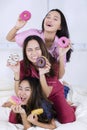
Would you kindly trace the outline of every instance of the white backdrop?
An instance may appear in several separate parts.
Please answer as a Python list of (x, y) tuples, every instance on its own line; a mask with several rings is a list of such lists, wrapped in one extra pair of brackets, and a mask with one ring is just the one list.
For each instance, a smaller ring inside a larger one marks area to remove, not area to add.
[(41, 25), (43, 18), (47, 12), (47, 2), (48, 4), (47, 0), (0, 0), (0, 11), (1, 9), (0, 14), (0, 42), (6, 42), (4, 43), (8, 42), (5, 38), (8, 32), (15, 24), (18, 17), (21, 12), (25, 10), (29, 10), (31, 12), (32, 16), (30, 20), (27, 24), (22, 30), (25, 30), (29, 28), (41, 28)]

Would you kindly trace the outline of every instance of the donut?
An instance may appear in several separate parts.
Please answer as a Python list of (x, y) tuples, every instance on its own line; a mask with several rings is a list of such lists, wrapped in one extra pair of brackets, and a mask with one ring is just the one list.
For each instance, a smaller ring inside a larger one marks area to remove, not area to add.
[(7, 60), (10, 65), (16, 65), (19, 60), (19, 55), (15, 53), (14, 54), (10, 54), (9, 58), (7, 59), (9, 60)]
[(65, 48), (69, 45), (69, 39), (68, 38), (63, 36), (64, 37), (59, 38), (58, 43), (60, 47)]
[(36, 65), (37, 66), (40, 68), (42, 68), (46, 65), (46, 61), (45, 57), (41, 56), (42, 57), (37, 58)]
[(31, 13), (28, 11), (27, 10), (23, 11), (20, 15), (20, 19), (26, 21), (30, 19), (31, 17)]
[(39, 115), (43, 113), (43, 109), (41, 108), (37, 108), (39, 109), (32, 110), (31, 113), (32, 114), (34, 115), (35, 114)]
[(14, 105), (21, 104), (22, 100), (21, 102), (21, 99), (16, 96), (11, 96), (10, 100), (9, 98), (9, 102), (10, 102)]

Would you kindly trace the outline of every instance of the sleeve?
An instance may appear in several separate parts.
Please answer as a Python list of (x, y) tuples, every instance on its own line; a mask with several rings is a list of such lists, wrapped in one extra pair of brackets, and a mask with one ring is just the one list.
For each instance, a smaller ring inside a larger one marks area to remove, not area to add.
[(31, 35), (38, 35), (38, 30), (34, 29), (30, 29), (25, 31), (24, 31), (17, 34), (16, 33), (15, 39), (16, 43), (21, 47), (23, 46), (23, 43), (25, 39), (26, 38)]
[(12, 111), (11, 110), (9, 117), (9, 122), (12, 123), (16, 124), (17, 123), (16, 118), (16, 114)]
[(24, 67), (25, 69), (23, 60), (21, 61), (20, 62), (20, 80), (22, 80), (26, 77), (30, 76), (31, 72), (30, 74), (30, 69), (28, 67), (26, 74), (25, 71)]
[(54, 62), (53, 65), (53, 69), (56, 77), (57, 76), (59, 79), (59, 63), (58, 62)]

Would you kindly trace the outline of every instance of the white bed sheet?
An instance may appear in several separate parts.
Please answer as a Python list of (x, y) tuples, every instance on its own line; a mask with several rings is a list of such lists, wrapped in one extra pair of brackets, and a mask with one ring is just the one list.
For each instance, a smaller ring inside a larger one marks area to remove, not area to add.
[[(84, 90), (84, 91), (81, 89), (74, 88), (73, 90), (71, 87), (71, 90), (68, 96), (68, 100), (73, 101), (75, 106), (76, 105), (77, 105), (76, 112), (75, 111), (76, 117), (76, 121), (72, 123), (62, 124), (61, 124), (57, 122), (56, 122), (58, 126), (55, 130), (87, 130), (87, 90)], [(8, 119), (10, 110), (11, 109), (7, 108), (0, 107), (0, 126), (1, 130), (24, 130), (22, 125), (19, 124), (15, 124), (17, 125), (8, 122)], [(0, 106), (10, 97), (8, 96), (9, 97), (4, 97), (0, 98)], [(45, 130), (44, 128), (36, 127), (32, 127), (27, 130)]]

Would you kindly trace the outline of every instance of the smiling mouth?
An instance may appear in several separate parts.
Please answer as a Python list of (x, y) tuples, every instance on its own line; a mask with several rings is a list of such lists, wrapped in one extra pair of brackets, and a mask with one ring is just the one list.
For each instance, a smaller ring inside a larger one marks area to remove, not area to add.
[(52, 25), (48, 25), (46, 26), (52, 27)]
[(21, 97), (21, 101), (23, 102), (26, 101), (26, 98)]

